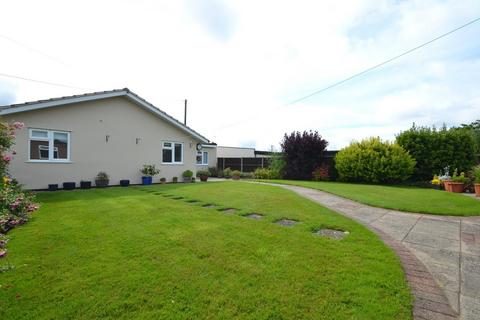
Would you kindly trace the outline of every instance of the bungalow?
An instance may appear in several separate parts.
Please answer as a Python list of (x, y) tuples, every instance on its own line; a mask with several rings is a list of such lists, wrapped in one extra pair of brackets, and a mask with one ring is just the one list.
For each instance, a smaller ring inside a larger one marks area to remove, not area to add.
[(50, 183), (61, 186), (63, 182), (79, 182), (83, 180), (93, 181), (98, 172), (105, 171), (110, 177), (110, 184), (117, 185), (122, 179), (128, 179), (133, 184), (142, 182), (140, 170), (144, 164), (155, 164), (161, 171), (155, 181), (164, 176), (169, 182), (175, 177), (181, 178), (185, 170), (195, 171), (216, 165), (216, 145), (200, 134), (154, 106), (128, 89), (124, 89), (98, 92), (4, 106), (0, 107), (0, 117), (7, 122), (19, 121), (25, 123), (25, 128), (18, 131), (15, 146), (16, 154), (10, 165), (10, 173), (28, 189), (46, 189)]

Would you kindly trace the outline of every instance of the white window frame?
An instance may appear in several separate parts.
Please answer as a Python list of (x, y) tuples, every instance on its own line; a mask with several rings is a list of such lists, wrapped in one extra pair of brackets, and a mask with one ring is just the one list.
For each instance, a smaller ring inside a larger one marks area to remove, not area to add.
[[(197, 153), (196, 157), (198, 157), (200, 154), (202, 161), (201, 159), (201, 163), (198, 163), (196, 162), (196, 165), (201, 166), (209, 165), (208, 164), (208, 151), (199, 150), (201, 151), (197, 151)], [(207, 161), (205, 161), (205, 152), (207, 155)], [(194, 160), (196, 161), (196, 159)]]
[[(70, 154), (71, 146), (70, 132), (66, 131), (53, 130), (33, 128), (29, 128), (28, 153), (28, 162), (37, 162), (60, 163), (64, 163), (71, 162)], [(31, 159), (31, 140), (40, 141), (44, 141), (48, 142), (48, 148), (49, 154), (48, 159)], [(58, 159), (54, 158), (55, 149), (58, 155), (58, 147), (54, 147), (54, 133), (67, 134), (67, 159)], [(33, 136), (33, 131), (38, 131), (47, 132), (47, 138), (37, 137)]]
[[(162, 150), (161, 154), (162, 160), (162, 164), (169, 165), (181, 165), (183, 164), (184, 156), (184, 143), (180, 142), (170, 141), (163, 141), (162, 144)], [(164, 162), (163, 159), (163, 150), (167, 149), (165, 150), (171, 150), (172, 152), (172, 162)], [(181, 158), (180, 162), (176, 162), (175, 159), (175, 146), (177, 145), (181, 145)], [(171, 145), (170, 147), (166, 147), (165, 145), (166, 143), (170, 143)]]

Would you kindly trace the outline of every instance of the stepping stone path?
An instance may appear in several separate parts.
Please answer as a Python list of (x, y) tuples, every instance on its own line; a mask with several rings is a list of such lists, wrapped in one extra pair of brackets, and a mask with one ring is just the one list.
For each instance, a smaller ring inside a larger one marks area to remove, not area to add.
[(350, 233), (347, 231), (342, 231), (331, 229), (321, 229), (314, 233), (317, 235), (334, 239), (339, 240), (340, 240), (347, 236)]
[(255, 213), (250, 213), (252, 214), (245, 215), (245, 217), (256, 220), (259, 220), (263, 218), (263, 215), (262, 215)]
[(227, 208), (225, 209), (221, 209), (220, 211), (226, 214), (233, 214), (238, 210), (234, 208)]
[(293, 226), (299, 222), (299, 221), (287, 219), (282, 219), (275, 222), (275, 223), (280, 225), (289, 227)]

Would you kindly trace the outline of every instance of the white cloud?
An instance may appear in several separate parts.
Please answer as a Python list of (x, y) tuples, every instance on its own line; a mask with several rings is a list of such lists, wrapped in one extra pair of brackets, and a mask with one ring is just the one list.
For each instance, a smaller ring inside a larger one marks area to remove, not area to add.
[[(331, 143), (330, 148), (342, 147), (353, 139), (376, 135), (391, 139), (402, 129), (406, 129), (414, 122), (423, 125), (446, 123), (451, 125), (473, 121), (480, 113), (477, 85), (480, 80), (480, 45), (476, 39), (480, 25), (473, 25), (378, 70), (295, 105), (284, 107), (288, 102), (353, 74), (458, 26), (473, 18), (472, 13), (479, 12), (480, 4), (477, 0), (457, 1), (450, 0), (382, 1), (364, 0), (340, 1), (224, 1), (216, 0), (194, 1), (57, 1), (12, 1), (3, 3), (0, 33), (37, 50), (31, 50), (0, 37), (0, 72), (82, 87), (87, 90), (60, 88), (4, 78), (0, 78), (0, 92), (11, 92), (16, 102), (127, 86), (146, 99), (178, 118), (183, 118), (183, 98), (189, 98), (189, 125), (221, 145), (243, 145), (247, 143), (268, 149), (279, 142), (286, 131), (316, 129)], [(237, 126), (224, 127), (239, 122)], [(36, 51), (48, 54), (52, 59)]]

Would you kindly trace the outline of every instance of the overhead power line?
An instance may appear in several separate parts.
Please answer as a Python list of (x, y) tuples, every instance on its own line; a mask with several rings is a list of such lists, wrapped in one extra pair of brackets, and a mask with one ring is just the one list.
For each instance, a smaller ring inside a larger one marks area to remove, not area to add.
[[(368, 68), (349, 77), (334, 83), (326, 87), (322, 88), (302, 97), (296, 99), (282, 106), (288, 106), (292, 105), (333, 88), (380, 67), (426, 46), (455, 32), (464, 28), (479, 21), (480, 21), (480, 17), (468, 22), (458, 27), (436, 37), (430, 40), (415, 47), (393, 57), (375, 65)], [(258, 116), (258, 114), (254, 115), (256, 116), (249, 117), (243, 120), (238, 121), (215, 129), (216, 131), (236, 126)], [(272, 111), (277, 108), (272, 108), (265, 111)]]
[(300, 98), (294, 100), (286, 104), (288, 106), (299, 102), (321, 93), (344, 83), (364, 74), (365, 74), (386, 64), (406, 55), (430, 44), (457, 31), (466, 27), (476, 22), (480, 21), (480, 17), (479, 17), (463, 25), (441, 35), (435, 38), (420, 45), (391, 58), (364, 70), (349, 77), (318, 90)]
[(8, 74), (0, 73), (0, 76), (4, 77), (17, 79), (27, 81), (39, 83), (48, 85), (62, 87), (66, 88), (70, 88), (84, 90), (90, 90), (92, 89), (80, 87), (69, 85), (57, 83), (29, 78), (19, 76)]
[(66, 65), (66, 63), (59, 59), (49, 54), (37, 49), (30, 46), (26, 44), (7, 36), (0, 34), (0, 38), (6, 39), (7, 40), (17, 45), (18, 46), (22, 47), (27, 50), (34, 52), (43, 56), (53, 61), (61, 64)]

